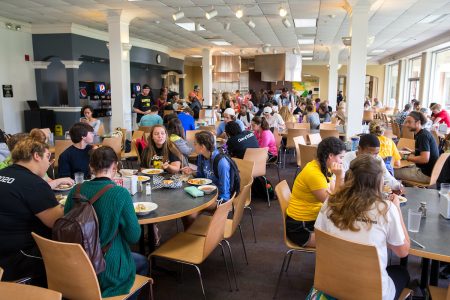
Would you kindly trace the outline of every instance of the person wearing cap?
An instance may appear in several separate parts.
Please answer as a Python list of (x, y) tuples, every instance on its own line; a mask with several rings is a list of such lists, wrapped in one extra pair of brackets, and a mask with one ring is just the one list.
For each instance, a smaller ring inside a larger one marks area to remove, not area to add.
[(227, 108), (223, 113), (223, 117), (224, 121), (220, 123), (216, 131), (216, 135), (217, 137), (226, 138), (225, 127), (228, 122), (232, 121), (236, 121), (239, 125), (242, 131), (244, 131), (245, 127), (244, 123), (240, 120), (236, 119), (235, 111), (231, 108)]
[(280, 115), (276, 112), (274, 112), (272, 108), (268, 106), (266, 107), (265, 107), (263, 111), (263, 115), (266, 120), (268, 123), (271, 130), (275, 129), (276, 127), (279, 131), (281, 128), (281, 130), (285, 128), (285, 123)]
[(190, 92), (188, 98), (189, 106), (192, 110), (194, 113), (194, 118), (196, 121), (199, 117), (199, 113), (202, 108), (202, 105), (194, 92)]
[(152, 105), (155, 105), (153, 98), (153, 97), (150, 86), (148, 84), (144, 84), (143, 86), (142, 93), (136, 96), (133, 106), (133, 111), (137, 113), (136, 123), (139, 123), (142, 117), (143, 116), (150, 113), (150, 109)]

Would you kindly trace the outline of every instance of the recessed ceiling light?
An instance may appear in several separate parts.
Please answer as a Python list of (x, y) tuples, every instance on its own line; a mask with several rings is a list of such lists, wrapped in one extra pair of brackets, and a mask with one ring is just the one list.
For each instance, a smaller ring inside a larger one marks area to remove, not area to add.
[(302, 57), (302, 60), (311, 60), (314, 58), (312, 57)]
[(190, 57), (195, 58), (202, 58), (202, 55), (190, 55)]
[(173, 14), (172, 17), (174, 21), (176, 21), (183, 18), (184, 16), (184, 12), (180, 10), (178, 12)]
[(291, 24), (288, 18), (284, 18), (282, 21), (283, 25), (287, 28), (291, 27)]
[(300, 38), (299, 40), (298, 38), (298, 43), (301, 45), (314, 44), (314, 39), (304, 39)]
[(279, 14), (281, 17), (285, 17), (287, 14), (287, 10), (285, 8), (281, 7), (279, 9)]
[(212, 43), (219, 46), (227, 46), (232, 44), (224, 40), (214, 40), (216, 41), (211, 41), (211, 43)]
[(375, 56), (368, 56), (367, 55), (366, 60), (369, 60), (373, 58)]
[(243, 10), (242, 9), (238, 9), (235, 14), (237, 18), (242, 18), (243, 14)]
[(313, 54), (313, 50), (300, 50), (300, 53), (303, 54)]
[(224, 51), (219, 52), (223, 55), (233, 55), (233, 53), (232, 52)]
[(313, 19), (294, 19), (294, 25), (296, 28), (307, 27), (316, 27), (317, 20), (315, 18)]
[(309, 74), (303, 74), (303, 76), (308, 77), (312, 76)]
[[(196, 31), (196, 24), (193, 22), (189, 22), (185, 23), (175, 23), (175, 24), (184, 29), (190, 31)], [(199, 30), (205, 30), (200, 24), (199, 26)]]
[(249, 20), (247, 23), (247, 25), (253, 29), (257, 26), (256, 25), (252, 20)]
[(418, 22), (419, 23), (424, 24), (428, 24), (437, 22), (442, 19), (446, 17), (448, 15), (446, 14), (435, 15), (431, 14), (433, 15), (429, 15)]
[(210, 20), (211, 19), (215, 17), (216, 15), (217, 17), (218, 11), (216, 9), (212, 8), (212, 10), (211, 10), (205, 14), (206, 19)]
[(385, 49), (377, 49), (370, 51), (375, 54), (377, 54), (382, 53), (386, 51)]

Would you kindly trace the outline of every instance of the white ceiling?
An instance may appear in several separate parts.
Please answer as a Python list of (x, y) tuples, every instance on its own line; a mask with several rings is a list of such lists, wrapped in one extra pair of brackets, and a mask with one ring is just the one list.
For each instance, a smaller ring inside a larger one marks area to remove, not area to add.
[[(252, 56), (260, 52), (262, 44), (269, 44), (280, 53), (298, 47), (297, 41), (300, 36), (315, 38), (315, 45), (299, 46), (300, 50), (314, 50), (314, 61), (328, 61), (328, 46), (335, 44), (341, 45), (341, 37), (349, 35), (349, 17), (344, 7), (344, 1), (326, 0), (158, 0), (129, 1), (125, 0), (0, 0), (0, 16), (33, 24), (50, 24), (73, 23), (105, 31), (107, 30), (107, 14), (109, 9), (125, 9), (137, 15), (130, 23), (130, 36), (161, 44), (185, 55), (200, 54), (202, 48), (213, 47), (219, 51), (225, 49), (232, 52)], [(450, 31), (450, 0), (377, 0), (371, 7), (369, 23), (369, 37), (374, 36), (374, 43), (368, 47), (368, 56), (375, 49), (386, 49), (386, 52), (374, 56), (371, 61), (375, 61)], [(199, 22), (206, 30), (198, 32), (189, 32), (175, 25), (172, 16), (179, 8), (185, 13), (185, 17), (177, 22)], [(294, 28), (292, 18), (318, 18), (317, 28)], [(449, 14), (444, 18), (435, 24), (420, 24), (419, 21), (430, 14)], [(287, 9), (292, 26), (285, 29), (277, 10), (282, 6)], [(213, 45), (208, 38), (220, 38), (230, 42), (232, 46), (219, 48)], [(218, 16), (210, 20), (205, 19), (205, 12), (211, 9), (212, 4), (218, 12)], [(235, 17), (235, 11), (239, 8), (244, 9), (244, 16), (241, 20)], [(257, 25), (253, 30), (246, 23), (250, 19)], [(230, 31), (224, 30), (224, 23), (231, 23)], [(341, 54), (341, 59), (345, 59), (346, 51)]]

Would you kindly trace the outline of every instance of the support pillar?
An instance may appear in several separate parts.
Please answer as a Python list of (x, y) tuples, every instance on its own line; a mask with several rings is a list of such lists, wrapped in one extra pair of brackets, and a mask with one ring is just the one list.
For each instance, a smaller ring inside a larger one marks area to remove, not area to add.
[(202, 52), (202, 75), (203, 83), (202, 81), (203, 89), (202, 93), (204, 101), (203, 105), (211, 106), (212, 104), (212, 70), (214, 67), (212, 64), (212, 53), (211, 49), (204, 48)]
[(63, 63), (66, 69), (67, 79), (68, 107), (81, 107), (79, 92), (79, 80), (78, 73), (79, 66), (84, 62), (80, 61), (70, 61), (62, 60), (61, 63)]
[(51, 62), (41, 61), (33, 61), (32, 63), (32, 67), (33, 67), (35, 71), (36, 91), (37, 99), (38, 103), (42, 106), (51, 105), (45, 101), (43, 85), (42, 83), (44, 78), (45, 78), (45, 70), (47, 70), (48, 66)]
[(362, 132), (362, 119), (364, 106), (365, 96), (366, 59), (367, 51), (368, 15), (370, 4), (367, 0), (359, 0), (356, 5), (351, 8), (350, 17), (350, 28), (352, 40), (350, 50), (350, 54), (348, 66), (347, 100), (346, 115), (347, 120), (346, 125), (346, 134), (347, 138)]
[(184, 91), (184, 79), (186, 76), (186, 74), (179, 74), (177, 75), (179, 82), (178, 80), (179, 84), (179, 95), (180, 99), (184, 99), (185, 98)]
[(337, 45), (332, 45), (329, 49), (329, 63), (328, 86), (328, 97), (329, 105), (334, 108), (336, 107), (337, 101), (338, 78), (338, 71), (340, 66), (338, 65), (339, 54), (341, 50), (341, 47)]
[(130, 62), (129, 53), (131, 46), (129, 36), (129, 26), (130, 22), (134, 17), (122, 10), (110, 10), (108, 13), (109, 53), (110, 69), (111, 95), (111, 107), (112, 111), (111, 124), (112, 128), (120, 127), (128, 130), (132, 130), (131, 98), (130, 83)]
[(425, 52), (423, 52), (421, 56), (421, 67), (419, 89), (419, 99), (418, 99), (420, 102), (422, 107), (428, 107), (430, 102), (429, 95), (429, 90), (430, 84), (428, 84), (431, 80), (430, 76), (431, 74), (431, 57), (432, 57), (431, 53)]

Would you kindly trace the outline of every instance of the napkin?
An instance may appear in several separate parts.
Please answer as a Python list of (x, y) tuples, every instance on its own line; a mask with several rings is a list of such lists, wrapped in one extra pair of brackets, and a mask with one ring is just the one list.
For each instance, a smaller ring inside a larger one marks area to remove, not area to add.
[(199, 197), (204, 196), (204, 192), (200, 190), (197, 187), (191, 186), (184, 188), (185, 192), (186, 192), (193, 197)]

